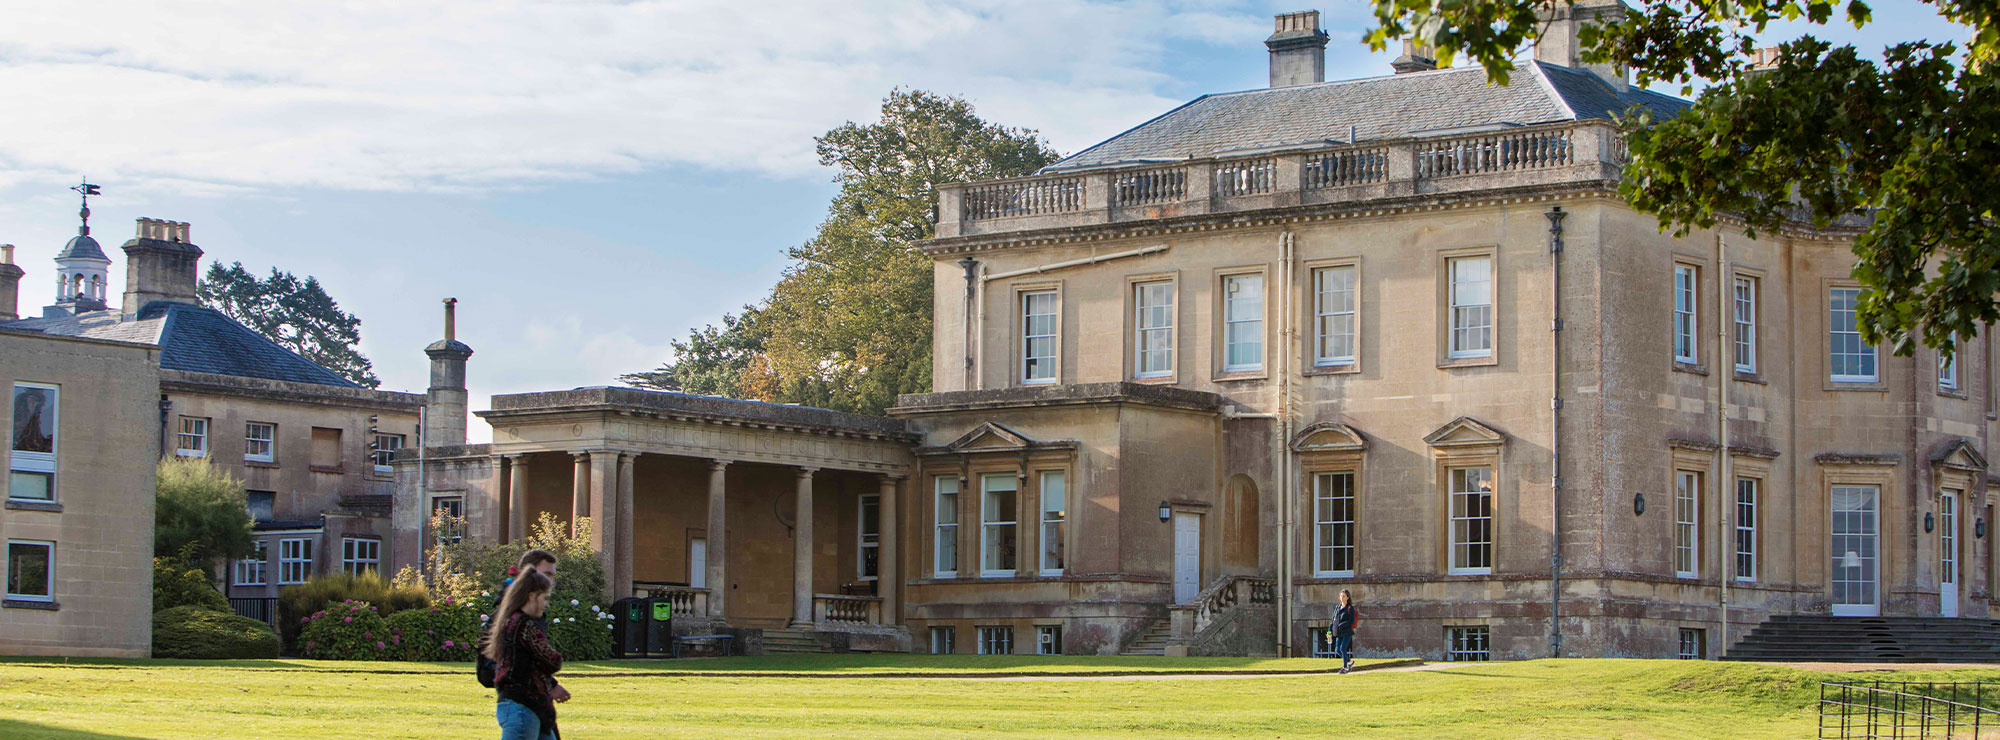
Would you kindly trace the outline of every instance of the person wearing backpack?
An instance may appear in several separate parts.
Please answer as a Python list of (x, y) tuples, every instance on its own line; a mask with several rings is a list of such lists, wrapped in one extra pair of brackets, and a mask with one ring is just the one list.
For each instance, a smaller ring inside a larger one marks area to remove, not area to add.
[(567, 691), (557, 695), (553, 676), (562, 667), (563, 657), (551, 644), (540, 619), (547, 609), (553, 581), (533, 569), (521, 574), (505, 592), (481, 644), (481, 653), (493, 662), (496, 696), (496, 719), (502, 731), (501, 740), (561, 740), (556, 719), (555, 704), (568, 699)]
[[(509, 568), (508, 577), (504, 580), (499, 593), (494, 596), (490, 608), (498, 611), (505, 593), (521, 573), (532, 571), (549, 578), (552, 582), (555, 574), (557, 559), (555, 555), (545, 550), (531, 549), (522, 555), (514, 566)], [(480, 684), (487, 688), (494, 688), (494, 663), (484, 655), (483, 651), (475, 656), (476, 675)], [(566, 689), (557, 684), (552, 688), (559, 701), (566, 701), (569, 695)], [(538, 615), (534, 618), (546, 632), (546, 620)]]
[(1338, 593), (1339, 604), (1334, 613), (1333, 623), (1329, 632), (1335, 656), (1342, 660), (1341, 674), (1349, 673), (1353, 665), (1352, 645), (1358, 620), (1358, 612), (1352, 601), (1351, 593), (1345, 588)]

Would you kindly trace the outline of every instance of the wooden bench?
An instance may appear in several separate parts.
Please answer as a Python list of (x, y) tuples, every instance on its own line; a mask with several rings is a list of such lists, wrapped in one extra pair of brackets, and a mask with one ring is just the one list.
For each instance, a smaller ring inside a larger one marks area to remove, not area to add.
[[(726, 641), (733, 639), (733, 635), (723, 634), (711, 634), (709, 635), (698, 635), (678, 636), (674, 638), (671, 652), (672, 658), (680, 658), (681, 643), (721, 640)], [(723, 647), (723, 653), (727, 656), (729, 649), (726, 642)]]

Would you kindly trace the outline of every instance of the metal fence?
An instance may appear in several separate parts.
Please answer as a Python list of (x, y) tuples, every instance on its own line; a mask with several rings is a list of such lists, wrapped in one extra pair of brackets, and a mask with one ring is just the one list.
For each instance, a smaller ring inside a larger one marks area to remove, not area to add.
[(1930, 682), (1858, 681), (1820, 683), (1819, 738), (1841, 740), (1871, 738), (1903, 740), (2000, 740), (2000, 682)]
[(277, 598), (232, 598), (228, 599), (232, 611), (239, 615), (274, 625), (277, 617)]

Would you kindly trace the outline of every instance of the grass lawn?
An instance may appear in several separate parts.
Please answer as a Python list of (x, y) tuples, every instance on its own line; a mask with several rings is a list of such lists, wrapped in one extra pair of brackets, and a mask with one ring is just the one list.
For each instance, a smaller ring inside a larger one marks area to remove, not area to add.
[[(1208, 680), (979, 681), (943, 678), (799, 678), (768, 673), (969, 672), (1189, 670), (1236, 672), (1325, 666), (1325, 661), (886, 656), (787, 656), (661, 664), (602, 663), (578, 666), (564, 677), (577, 698), (562, 708), (563, 728), (570, 739), (627, 738), (1248, 737), (1644, 737), (1813, 737), (1818, 680), (1885, 676), (1881, 674), (1826, 674), (1769, 666), (1669, 661), (1575, 660), (1473, 665), (1437, 671)], [(478, 686), (464, 666), (386, 663), (95, 661), (67, 666), (42, 660), (0, 660), (0, 737), (9, 740), (101, 740), (121, 738), (463, 738), (496, 736), (490, 692)], [(1960, 670), (1896, 674), (1912, 680), (2000, 680), (2000, 670)]]

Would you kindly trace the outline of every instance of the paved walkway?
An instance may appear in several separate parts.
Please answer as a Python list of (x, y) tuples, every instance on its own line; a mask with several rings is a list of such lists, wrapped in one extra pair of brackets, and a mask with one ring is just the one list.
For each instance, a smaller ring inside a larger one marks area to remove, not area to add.
[[(1153, 681), (1176, 680), (1226, 680), (1276, 678), (1337, 677), (1337, 673), (1326, 672), (1306, 673), (1294, 672), (1290, 673), (1182, 673), (1160, 674), (1018, 676), (988, 677), (957, 676), (957, 680), (984, 681), (1021, 681), (1036, 682), (1059, 681)], [(1360, 667), (1348, 676), (1357, 673), (1395, 673), (1438, 670), (1447, 668), (1458, 667), (1448, 663), (1401, 663), (1378, 668)]]
[(2000, 669), (2000, 664), (1988, 663), (1850, 663), (1741, 661), (1752, 664), (1780, 666), (1820, 672), (1851, 673), (1878, 671), (1955, 670), (1972, 669)]

